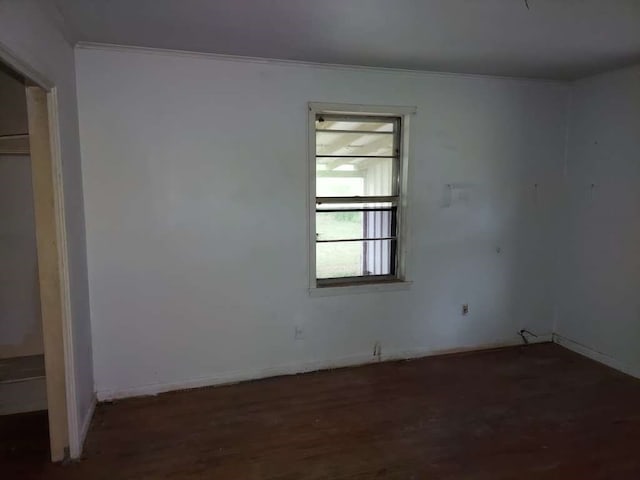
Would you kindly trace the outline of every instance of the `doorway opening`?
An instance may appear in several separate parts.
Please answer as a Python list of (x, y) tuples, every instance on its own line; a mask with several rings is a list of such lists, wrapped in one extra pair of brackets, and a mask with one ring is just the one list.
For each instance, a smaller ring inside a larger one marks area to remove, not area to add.
[[(0, 210), (0, 262), (3, 266), (0, 272), (0, 425), (4, 426), (0, 438), (3, 452), (9, 452), (26, 445), (41, 445), (53, 461), (61, 461), (69, 457), (69, 427), (65, 341), (66, 262), (60, 174), (54, 158), (51, 118), (55, 113), (55, 96), (7, 64), (0, 63)], [(10, 426), (29, 425), (26, 439), (21, 429)]]

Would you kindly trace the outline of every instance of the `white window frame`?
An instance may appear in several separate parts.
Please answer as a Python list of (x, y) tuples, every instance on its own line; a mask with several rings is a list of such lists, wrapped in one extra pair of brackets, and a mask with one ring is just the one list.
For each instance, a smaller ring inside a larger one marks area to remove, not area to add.
[[(407, 289), (411, 283), (407, 280), (406, 263), (408, 243), (407, 226), (407, 187), (409, 158), (411, 154), (410, 133), (411, 118), (417, 111), (416, 107), (393, 106), (375, 106), (311, 102), (308, 105), (308, 223), (309, 293), (313, 296), (324, 296), (399, 290)], [(393, 279), (365, 279), (351, 283), (337, 281), (331, 284), (319, 285), (316, 274), (316, 120), (318, 114), (335, 115), (357, 115), (377, 117), (401, 118), (399, 168), (399, 194), (397, 215), (396, 272)]]

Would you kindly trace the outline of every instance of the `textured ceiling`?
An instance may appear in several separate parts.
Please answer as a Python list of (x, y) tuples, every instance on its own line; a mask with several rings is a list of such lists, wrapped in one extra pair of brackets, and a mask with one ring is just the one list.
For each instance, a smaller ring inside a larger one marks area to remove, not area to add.
[(314, 62), (557, 79), (573, 79), (640, 61), (640, 0), (528, 0), (528, 7), (524, 0), (55, 0), (69, 32), (68, 36), (74, 40)]

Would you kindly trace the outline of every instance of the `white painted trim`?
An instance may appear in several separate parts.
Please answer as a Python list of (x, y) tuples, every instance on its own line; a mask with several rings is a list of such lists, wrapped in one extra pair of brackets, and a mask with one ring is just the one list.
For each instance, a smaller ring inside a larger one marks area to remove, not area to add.
[(316, 161), (315, 157), (316, 151), (316, 145), (315, 118), (317, 111), (309, 104), (307, 107), (307, 150), (307, 222), (308, 226), (307, 243), (308, 273), (308, 285), (310, 290), (316, 288), (317, 281), (316, 274), (316, 218), (315, 214), (316, 202)]
[(407, 272), (409, 254), (409, 236), (408, 211), (410, 207), (409, 198), (409, 170), (412, 164), (411, 160), (414, 156), (413, 143), (414, 145), (414, 135), (411, 129), (411, 123), (412, 119), (417, 112), (417, 108), (409, 107), (401, 117), (401, 130), (400, 147), (399, 170), (399, 186), (400, 190), (399, 207), (397, 214), (397, 234), (401, 241), (397, 243), (396, 260), (397, 276), (410, 286), (411, 283)]
[(82, 441), (79, 435), (79, 425), (76, 390), (76, 375), (71, 307), (68, 249), (66, 230), (66, 220), (64, 202), (64, 190), (58, 108), (57, 89), (53, 88), (47, 95), (53, 177), (54, 185), (55, 205), (58, 242), (58, 247), (62, 316), (62, 323), (64, 339), (64, 347), (66, 379), (66, 399), (68, 424), (69, 452), (71, 459), (79, 458), (82, 450)]
[(77, 457), (72, 458), (79, 458), (82, 452), (82, 447), (85, 441), (88, 434), (95, 411), (97, 403), (97, 398), (94, 396), (92, 399), (90, 406), (85, 415), (82, 422), (82, 427), (80, 431), (79, 443), (80, 445), (80, 451)]
[[(408, 178), (409, 158), (412, 153), (412, 136), (410, 130), (410, 118), (417, 113), (417, 107), (411, 106), (351, 104), (316, 102), (308, 102), (308, 128), (307, 137), (308, 157), (307, 166), (308, 184), (307, 200), (308, 232), (307, 239), (309, 290), (310, 297), (318, 297), (398, 290), (406, 290), (412, 282), (407, 281), (406, 268), (407, 251), (406, 249), (408, 233), (405, 208), (408, 204)], [(316, 211), (316, 129), (315, 122), (317, 114), (332, 114), (355, 115), (362, 114), (397, 118), (401, 118), (400, 141), (399, 173), (400, 185), (397, 225), (397, 242), (396, 277), (399, 281), (394, 282), (366, 283), (359, 285), (349, 285), (330, 287), (319, 287), (316, 275), (316, 227), (315, 223)]]
[(551, 84), (561, 86), (569, 86), (572, 82), (547, 79), (493, 75), (466, 73), (445, 72), (424, 70), (416, 70), (396, 68), (343, 64), (309, 62), (294, 60), (233, 55), (190, 51), (186, 50), (157, 48), (95, 42), (82, 42), (77, 43), (75, 48), (81, 50), (92, 50), (148, 54), (170, 56), (178, 56), (234, 62), (266, 64), (286, 66), (320, 68), (336, 70), (363, 71), (392, 74), (401, 73), (410, 76), (429, 76), (433, 77), (491, 79), (520, 83)]
[[(271, 377), (297, 374), (315, 371), (363, 365), (380, 362), (377, 358), (372, 356), (371, 351), (330, 360), (309, 361), (293, 364), (285, 364), (266, 368), (227, 372), (183, 381), (151, 384), (127, 388), (98, 390), (97, 397), (100, 402), (132, 397), (155, 395), (165, 392), (231, 384)], [(426, 357), (486, 350), (523, 345), (520, 337), (516, 335), (513, 338), (499, 342), (489, 344), (437, 350), (422, 348), (396, 351), (382, 356), (382, 361), (408, 360)], [(547, 334), (531, 339), (530, 343), (544, 343), (551, 342), (552, 334)]]
[(417, 107), (413, 106), (377, 105), (348, 104), (317, 102), (309, 102), (309, 110), (314, 115), (319, 113), (330, 114), (341, 114), (345, 115), (354, 114), (364, 114), (373, 116), (396, 117), (408, 115), (412, 115), (417, 113)]
[(357, 285), (352, 285), (325, 287), (311, 287), (308, 294), (312, 297), (322, 297), (348, 295), (384, 292), (403, 291), (409, 290), (413, 282), (407, 281), (392, 281), (394, 282), (374, 283), (365, 283)]
[(640, 379), (640, 366), (629, 366), (606, 354), (593, 349), (573, 340), (558, 334), (553, 334), (553, 342), (574, 352), (626, 374)]

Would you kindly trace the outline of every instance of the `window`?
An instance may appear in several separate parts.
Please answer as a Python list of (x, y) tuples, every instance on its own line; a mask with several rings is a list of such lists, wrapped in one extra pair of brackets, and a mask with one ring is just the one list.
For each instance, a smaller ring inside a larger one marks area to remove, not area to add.
[(312, 214), (312, 286), (321, 287), (403, 280), (400, 252), (403, 246), (401, 230), (403, 199), (402, 184), (405, 116), (400, 113), (365, 112), (311, 107), (310, 126), (314, 131), (310, 135), (314, 177), (312, 183), (314, 205)]

